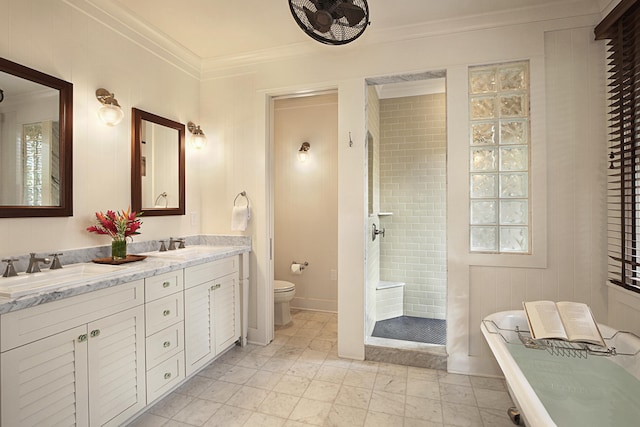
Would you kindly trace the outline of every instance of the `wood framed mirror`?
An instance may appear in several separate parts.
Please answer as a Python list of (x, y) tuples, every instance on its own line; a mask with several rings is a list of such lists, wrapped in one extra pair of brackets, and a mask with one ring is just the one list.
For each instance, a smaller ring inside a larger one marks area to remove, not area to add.
[(60, 217), (73, 215), (73, 155), (72, 144), (73, 122), (73, 84), (0, 57), (0, 217)]
[(145, 216), (185, 215), (185, 125), (136, 108), (132, 108), (132, 172), (131, 181), (132, 209), (137, 212), (143, 212)]

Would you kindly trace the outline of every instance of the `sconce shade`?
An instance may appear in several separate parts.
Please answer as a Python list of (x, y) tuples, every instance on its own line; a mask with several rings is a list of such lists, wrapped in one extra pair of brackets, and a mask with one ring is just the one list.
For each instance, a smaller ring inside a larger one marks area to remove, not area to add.
[(309, 156), (310, 144), (307, 142), (303, 142), (297, 154), (298, 154), (298, 158), (301, 162), (305, 162)]
[(100, 117), (101, 121), (109, 126), (115, 126), (123, 119), (124, 113), (114, 96), (114, 94), (102, 88), (96, 90), (96, 97), (102, 104), (98, 111), (98, 116)]
[(99, 109), (98, 114), (102, 121), (109, 126), (113, 126), (118, 124), (123, 118), (124, 114), (121, 108), (115, 106), (109, 105), (104, 105)]
[(188, 122), (187, 127), (190, 133), (192, 134), (191, 139), (191, 144), (194, 148), (199, 149), (203, 148), (207, 144), (207, 139), (203, 131), (201, 130), (199, 125), (196, 125), (192, 122)]

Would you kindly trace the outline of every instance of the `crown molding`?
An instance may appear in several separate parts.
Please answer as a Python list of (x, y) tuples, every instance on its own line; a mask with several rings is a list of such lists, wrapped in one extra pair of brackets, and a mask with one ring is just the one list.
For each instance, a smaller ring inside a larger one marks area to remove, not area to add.
[(457, 18), (432, 21), (411, 25), (386, 29), (373, 33), (368, 41), (373, 44), (395, 42), (457, 33), (470, 32), (495, 28), (507, 27), (545, 21), (559, 21), (570, 18), (587, 17), (594, 20), (599, 15), (600, 11), (596, 4), (592, 2), (592, 7), (585, 10), (585, 1), (578, 0), (570, 3), (564, 3), (551, 5), (547, 4), (529, 7)]
[[(111, 0), (62, 0), (66, 3), (105, 25), (192, 76), (201, 79), (213, 78), (229, 74), (237, 74), (241, 69), (265, 63), (317, 54), (321, 49), (336, 50), (336, 46), (328, 46), (311, 40), (267, 49), (211, 58), (201, 58), (157, 29), (129, 14)], [(587, 3), (583, 0), (578, 0), (567, 3), (542, 5), (499, 12), (427, 22), (418, 24), (377, 30), (365, 32), (354, 44), (364, 47), (464, 32), (483, 30), (544, 21), (553, 21), (560, 22), (565, 19), (582, 17), (586, 23), (597, 22), (603, 12), (600, 6), (608, 0), (597, 0)], [(344, 49), (347, 45), (339, 47)]]
[[(311, 54), (317, 52), (317, 42), (302, 42), (293, 44), (255, 51), (251, 51), (237, 54), (211, 58), (205, 58), (202, 62), (202, 69), (203, 77), (208, 73), (248, 66), (258, 64), (282, 60), (284, 59)], [(320, 47), (331, 48), (331, 46), (322, 45)]]
[[(412, 40), (449, 34), (482, 30), (526, 24), (534, 22), (553, 21), (559, 23), (568, 18), (581, 18), (589, 24), (596, 22), (600, 15), (601, 11), (597, 2), (591, 2), (591, 7), (585, 8), (585, 1), (579, 0), (573, 2), (556, 5), (548, 4), (499, 12), (442, 20), (365, 32), (354, 44), (361, 47)], [(318, 49), (333, 49), (337, 48), (310, 41), (306, 43), (299, 43), (286, 46), (235, 55), (204, 59), (202, 65), (202, 72), (203, 78), (223, 75), (226, 71), (258, 64), (318, 53)], [(339, 48), (348, 47), (344, 45)]]
[(108, 0), (63, 0), (63, 2), (76, 9), (93, 19), (125, 37), (153, 54), (188, 74), (199, 79), (200, 75), (202, 59), (184, 46), (176, 42), (157, 29), (145, 23)]

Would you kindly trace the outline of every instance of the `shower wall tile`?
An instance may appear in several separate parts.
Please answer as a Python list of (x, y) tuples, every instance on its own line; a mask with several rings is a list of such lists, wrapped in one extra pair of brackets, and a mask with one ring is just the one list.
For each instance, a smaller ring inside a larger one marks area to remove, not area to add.
[(382, 217), (380, 226), (386, 228), (386, 234), (380, 243), (380, 280), (405, 282), (404, 315), (444, 319), (446, 314), (446, 131), (445, 94), (429, 95), (380, 100), (380, 211), (393, 213), (392, 217)]

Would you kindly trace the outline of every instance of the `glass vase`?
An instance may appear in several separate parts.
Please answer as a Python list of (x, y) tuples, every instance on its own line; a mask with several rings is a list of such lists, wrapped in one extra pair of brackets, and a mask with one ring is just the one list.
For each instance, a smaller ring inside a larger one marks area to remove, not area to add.
[(126, 259), (127, 243), (126, 239), (121, 240), (115, 239), (112, 242), (112, 260), (117, 261)]

